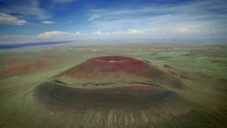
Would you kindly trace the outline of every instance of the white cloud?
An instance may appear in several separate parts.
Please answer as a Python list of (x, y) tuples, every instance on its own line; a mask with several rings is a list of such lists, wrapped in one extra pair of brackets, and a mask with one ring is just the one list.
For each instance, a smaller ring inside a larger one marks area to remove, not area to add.
[[(42, 2), (39, 0), (13, 0), (15, 1), (9, 0), (4, 0), (6, 1), (2, 2), (6, 4), (6, 6), (1, 6), (0, 11), (9, 14), (15, 14), (30, 18), (31, 17), (39, 20), (43, 20), (50, 19), (54, 15), (56, 8), (59, 8), (59, 6), (69, 3), (75, 1), (79, 1), (77, 0), (52, 0), (42, 1)], [(44, 7), (41, 5), (42, 3), (43, 2), (48, 5), (48, 7)]]
[[(202, 35), (222, 33), (227, 33), (226, 29), (227, 15), (224, 13), (219, 13), (220, 11), (224, 12), (227, 11), (227, 6), (223, 0), (218, 1), (206, 0), (207, 1), (193, 2), (185, 4), (173, 5), (169, 4), (165, 4), (153, 6), (148, 6), (146, 7), (138, 5), (138, 7), (133, 9), (129, 7), (123, 8), (114, 8), (94, 9), (90, 10), (90, 14), (87, 21), (91, 22), (96, 30), (112, 32), (123, 31), (127, 31), (132, 34), (142, 34), (159, 35), (173, 36), (174, 35)], [(128, 30), (132, 28), (135, 30)]]
[(56, 31), (49, 31), (51, 32), (46, 32), (42, 33), (35, 37), (39, 40), (48, 41), (60, 41), (65, 40), (63, 41), (68, 40), (73, 40), (77, 39), (77, 36), (81, 34), (80, 32), (76, 32), (74, 33), (70, 32)]
[(53, 31), (49, 32), (45, 32), (37, 36), (40, 38), (52, 39), (56, 38), (60, 38), (71, 35), (71, 33), (59, 31)]
[[(155, 30), (149, 29), (130, 29), (126, 31), (122, 31), (102, 32), (103, 31), (87, 32), (82, 33), (80, 32), (73, 32), (55, 31), (51, 31), (42, 33), (38, 35), (30, 36), (22, 36), (4, 35), (0, 35), (0, 44), (3, 43), (25, 43), (25, 42), (29, 43), (36, 42), (57, 41), (65, 41), (95, 39), (157, 39), (174, 38), (178, 39), (179, 37), (182, 38), (186, 38), (190, 37), (197, 38), (201, 38), (208, 39), (217, 37), (215, 35), (216, 31), (213, 31), (201, 30), (195, 27), (183, 26), (178, 28), (173, 29), (169, 29), (168, 32), (154, 29)], [(209, 36), (205, 36), (200, 33), (205, 33), (210, 34)]]
[(7, 13), (11, 13), (24, 16), (24, 17), (27, 16), (31, 16), (40, 20), (42, 20), (47, 19), (52, 17), (52, 13), (49, 11), (45, 10), (45, 9), (40, 7), (40, 4), (38, 0), (20, 0), (22, 1), (17, 1), (9, 2), (11, 1), (6, 1), (7, 5), (6, 7), (2, 7), (1, 6), (0, 11)]
[(101, 35), (103, 33), (101, 31), (97, 31), (91, 34), (97, 35)]
[(22, 25), (26, 23), (26, 21), (15, 16), (9, 14), (3, 13), (5, 12), (0, 12), (0, 24), (5, 24), (18, 25)]
[(200, 32), (200, 31), (195, 28), (181, 27), (177, 29), (178, 34), (179, 33), (186, 34), (196, 34)]
[(162, 30), (154, 28), (155, 29), (129, 29), (126, 31), (118, 31), (106, 32), (98, 30), (99, 31), (82, 33), (80, 32), (71, 32), (55, 31), (45, 32), (38, 35), (37, 38), (41, 40), (49, 40), (54, 41), (59, 40), (57, 41), (67, 40), (86, 39), (102, 39), (121, 38), (133, 38), (131, 39), (138, 38), (146, 38), (144, 39), (153, 38), (172, 37), (176, 37), (184, 35), (188, 36), (195, 35), (199, 35), (202, 33), (210, 34), (212, 33), (205, 30), (202, 31), (194, 27), (182, 26), (183, 27), (170, 28), (166, 28)]
[(116, 35), (120, 35), (124, 33), (125, 32), (119, 31), (114, 31), (110, 34)]
[(96, 14), (92, 15), (88, 18), (88, 21), (91, 21), (99, 18), (102, 17)]
[(191, 35), (206, 35), (218, 33), (223, 33), (223, 27), (217, 27), (220, 25), (215, 23), (217, 22), (207, 21), (203, 21), (191, 19), (191, 17), (190, 16), (182, 15), (171, 15), (167, 14), (169, 15), (153, 16), (144, 16), (143, 18), (139, 17), (127, 18), (122, 18), (111, 20), (96, 20), (92, 21), (92, 22), (97, 30), (109, 32), (114, 32), (114, 34), (116, 34), (120, 31), (124, 32), (128, 32), (128, 34), (132, 34), (152, 36), (170, 36)]
[(46, 24), (55, 24), (57, 22), (53, 21), (45, 20), (46, 21), (42, 21), (41, 23)]
[(55, 31), (51, 31), (49, 32), (45, 32), (38, 35), (35, 37), (39, 40), (52, 41), (60, 41), (81, 39), (96, 39), (107, 38), (112, 37), (113, 34), (108, 32), (103, 32), (99, 31), (83, 33), (79, 32), (71, 32)]
[(130, 29), (128, 31), (129, 34), (143, 34), (143, 31), (142, 30)]

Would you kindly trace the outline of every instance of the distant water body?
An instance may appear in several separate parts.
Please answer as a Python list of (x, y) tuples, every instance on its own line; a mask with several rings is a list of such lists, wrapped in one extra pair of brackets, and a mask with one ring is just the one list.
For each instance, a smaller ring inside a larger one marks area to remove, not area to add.
[(28, 47), (43, 46), (48, 46), (61, 44), (68, 43), (70, 42), (40, 42), (38, 43), (25, 43), (11, 44), (0, 44), (0, 49), (10, 49), (17, 48)]

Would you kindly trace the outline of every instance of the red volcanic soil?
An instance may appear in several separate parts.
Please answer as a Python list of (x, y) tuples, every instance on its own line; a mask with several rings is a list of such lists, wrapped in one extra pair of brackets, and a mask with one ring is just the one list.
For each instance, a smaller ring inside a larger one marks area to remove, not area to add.
[[(52, 66), (57, 63), (62, 62), (64, 62), (65, 58), (61, 56), (51, 56), (46, 52), (43, 53), (39, 55), (33, 55), (35, 56), (31, 58), (29, 57), (17, 55), (10, 57), (5, 60), (3, 64), (7, 66), (9, 68), (7, 68), (0, 70), (0, 77), (7, 77), (13, 75), (22, 73), (29, 72), (41, 69), (46, 69), (51, 66)], [(10, 64), (9, 66), (7, 65), (9, 64)]]
[(92, 59), (88, 61), (88, 64), (94, 65), (94, 69), (96, 68), (100, 68), (102, 69), (101, 72), (110, 72), (123, 71), (128, 73), (141, 74), (146, 74), (147, 69), (151, 67), (150, 66), (143, 62), (132, 58), (116, 56), (108, 56), (104, 57), (100, 57)]
[(2, 76), (4, 77), (17, 74), (26, 72), (30, 72), (41, 68), (45, 68), (49, 67), (50, 64), (48, 63), (32, 63), (28, 64), (21, 64), (12, 66), (3, 71), (0, 71), (0, 77)]
[[(124, 78), (127, 79), (131, 77), (132, 75), (136, 76), (149, 78), (150, 77), (158, 74), (160, 72), (155, 67), (144, 62), (133, 58), (120, 56), (104, 56), (102, 57), (98, 57), (90, 59), (64, 72), (57, 77), (66, 76), (72, 79), (82, 80), (86, 79), (87, 80), (91, 80), (90, 82), (92, 82), (92, 80), (96, 80), (104, 79), (108, 77), (115, 79), (126, 77)], [(128, 74), (124, 76), (123, 75), (123, 74)]]

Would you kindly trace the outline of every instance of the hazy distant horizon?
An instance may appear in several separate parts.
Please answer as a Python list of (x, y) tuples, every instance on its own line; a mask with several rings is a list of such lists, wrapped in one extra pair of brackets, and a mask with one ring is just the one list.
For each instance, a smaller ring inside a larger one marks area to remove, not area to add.
[(30, 42), (20, 42), (0, 43), (0, 49), (10, 49), (27, 47), (52, 46), (61, 46), (59, 45), (66, 46), (75, 46), (79, 47), (84, 46), (97, 46), (101, 45), (105, 46), (124, 45), (150, 44), (226, 44), (227, 42), (227, 41), (225, 38), (221, 39), (222, 38), (216, 39), (184, 39), (168, 38), (166, 39), (88, 39), (80, 40), (62, 41), (58, 41)]

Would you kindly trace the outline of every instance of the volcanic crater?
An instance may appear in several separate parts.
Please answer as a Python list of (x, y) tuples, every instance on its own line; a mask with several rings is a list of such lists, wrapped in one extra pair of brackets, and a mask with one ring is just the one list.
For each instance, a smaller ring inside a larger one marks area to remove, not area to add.
[(54, 106), (60, 108), (63, 106), (65, 107), (77, 109), (78, 108), (89, 108), (89, 106), (99, 108), (129, 108), (129, 107), (133, 108), (150, 107), (156, 105), (161, 105), (168, 104), (171, 102), (183, 103), (185, 101), (174, 92), (169, 89), (172, 88), (182, 88), (182, 84), (179, 80), (165, 72), (161, 70), (157, 67), (140, 60), (128, 57), (118, 56), (104, 56), (100, 57), (92, 58), (67, 70), (51, 78), (37, 87), (34, 94), (37, 100), (43, 104), (49, 106)]

